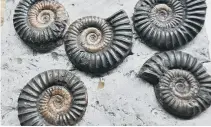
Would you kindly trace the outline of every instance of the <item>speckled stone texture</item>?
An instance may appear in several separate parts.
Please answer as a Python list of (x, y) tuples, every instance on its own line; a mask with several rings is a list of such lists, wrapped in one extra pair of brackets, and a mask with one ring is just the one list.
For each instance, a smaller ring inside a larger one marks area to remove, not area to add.
[[(134, 32), (134, 36), (136, 39), (132, 40), (134, 44), (132, 49), (133, 55), (128, 56), (120, 66), (106, 74), (105, 74), (100, 77), (96, 77), (89, 74), (86, 74), (75, 69), (73, 67), (65, 53), (64, 45), (56, 49), (49, 53), (41, 54), (31, 51), (19, 38), (15, 32), (12, 21), (15, 8), (19, 0), (6, 0), (5, 19), (3, 26), (1, 27), (2, 31), (2, 35), (1, 46), (2, 50), (1, 55), (2, 64), (1, 68), (2, 72), (1, 89), (1, 111), (2, 113), (1, 120), (2, 125), (20, 125), (18, 118), (17, 105), (17, 100), (21, 90), (31, 78), (41, 72), (51, 69), (66, 69), (70, 70), (84, 82), (88, 90), (88, 104), (86, 113), (82, 120), (78, 125), (211, 125), (210, 121), (211, 113), (211, 108), (210, 108), (197, 117), (191, 120), (183, 120), (175, 117), (166, 112), (159, 104), (156, 99), (152, 86), (141, 79), (137, 77), (137, 73), (145, 61), (151, 57), (156, 51), (139, 42), (139, 40)], [(88, 3), (87, 0), (59, 0), (65, 7), (69, 14), (70, 20), (71, 23), (80, 17), (93, 15), (105, 18), (116, 12), (120, 9), (124, 9), (131, 18), (134, 10), (134, 7), (138, 0), (90, 0)], [(193, 41), (187, 45), (179, 49), (196, 57), (202, 62), (203, 62), (209, 73), (211, 73), (211, 68), (208, 50), (209, 44), (205, 28), (204, 28)], [(98, 90), (98, 85), (101, 78), (105, 81), (104, 88)]]

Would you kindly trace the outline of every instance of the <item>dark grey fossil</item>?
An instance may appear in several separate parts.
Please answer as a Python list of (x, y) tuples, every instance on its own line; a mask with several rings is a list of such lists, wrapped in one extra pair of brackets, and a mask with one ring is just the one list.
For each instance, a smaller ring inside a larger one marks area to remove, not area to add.
[(205, 0), (139, 0), (135, 8), (135, 11), (133, 19), (135, 29), (140, 37), (148, 46), (156, 48), (160, 50), (170, 50), (178, 48), (188, 43), (195, 38), (202, 28), (204, 24), (206, 14), (206, 10), (207, 6), (206, 5)]
[(65, 125), (75, 125), (79, 121), (80, 121), (84, 114), (86, 110), (87, 102), (88, 104), (87, 90), (83, 83), (80, 79), (70, 72), (66, 70), (49, 70), (39, 74), (30, 80), (27, 84), (22, 90), (18, 99), (18, 115), (21, 125), (27, 126), (56, 125), (62, 126)]
[(205, 68), (203, 67), (202, 63), (198, 62), (198, 60), (192, 56), (186, 53), (179, 51), (170, 51), (162, 53), (155, 55), (148, 60), (146, 62), (141, 69), (139, 74), (141, 78), (154, 85), (156, 96), (159, 102), (166, 110), (172, 114), (182, 118), (191, 118), (199, 114), (205, 110), (210, 106), (211, 102), (211, 76), (207, 73)]
[(62, 44), (62, 41), (60, 41), (64, 35), (67, 30), (69, 24), (68, 13), (67, 13), (62, 5), (56, 1), (52, 0), (21, 0), (16, 7), (13, 19), (14, 26), (17, 33), (22, 40), (29, 46), (34, 50), (40, 52), (47, 52), (54, 49)]
[(103, 19), (99, 17), (92, 16), (84, 17), (75, 21), (75, 22), (71, 24), (66, 34), (64, 39), (65, 47), (66, 52), (71, 62), (79, 69), (83, 71), (95, 73), (99, 73), (106, 72), (112, 69), (122, 62), (128, 55), (131, 51), (132, 43), (132, 36), (133, 36), (129, 18), (126, 13), (122, 9), (107, 19)]

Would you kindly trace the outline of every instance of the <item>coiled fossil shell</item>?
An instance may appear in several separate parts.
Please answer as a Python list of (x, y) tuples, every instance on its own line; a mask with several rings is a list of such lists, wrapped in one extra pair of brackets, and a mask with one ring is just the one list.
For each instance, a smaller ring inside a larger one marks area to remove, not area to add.
[(87, 92), (83, 82), (77, 77), (70, 72), (65, 70), (50, 70), (39, 74), (29, 81), (22, 91), (19, 97), (18, 102), (18, 115), (21, 125), (33, 126), (50, 125), (73, 125), (77, 123), (81, 119), (85, 112), (88, 101), (87, 98)]
[(13, 21), (15, 29), (20, 38), (29, 46), (33, 49), (39, 52), (47, 52), (61, 45), (61, 42), (59, 42), (66, 32), (69, 24), (68, 15), (63, 6), (59, 3), (53, 0), (21, 0), (17, 6), (15, 10)]
[(138, 34), (148, 46), (157, 48), (161, 50), (168, 50), (177, 48), (182, 46), (194, 39), (196, 35), (200, 32), (204, 24), (206, 14), (206, 10), (207, 6), (206, 5), (205, 0), (139, 0), (135, 8), (135, 12), (133, 18), (135, 30), (136, 30)]
[(178, 51), (170, 51), (158, 54), (157, 54), (148, 60), (143, 66), (140, 71), (140, 76), (145, 80), (153, 84), (154, 84), (156, 96), (161, 105), (169, 112), (173, 114), (182, 118), (191, 118), (199, 114), (210, 106), (211, 102), (211, 77), (206, 71), (202, 64), (197, 61), (197, 59), (188, 54)]
[(129, 19), (126, 13), (122, 10), (119, 11), (107, 19), (103, 19), (98, 17), (92, 16), (84, 17), (74, 22), (69, 28), (66, 34), (64, 39), (66, 52), (71, 62), (79, 69), (84, 71), (96, 73), (105, 72), (115, 67), (122, 62), (124, 58), (128, 56), (131, 51), (132, 43), (132, 30)]

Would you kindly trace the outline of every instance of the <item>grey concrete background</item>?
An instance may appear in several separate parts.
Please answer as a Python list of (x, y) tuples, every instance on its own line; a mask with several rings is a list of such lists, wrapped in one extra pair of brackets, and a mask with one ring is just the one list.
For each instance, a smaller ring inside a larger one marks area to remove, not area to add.
[[(98, 85), (100, 80), (100, 77), (94, 77), (77, 70), (73, 71), (84, 82), (88, 89), (88, 99), (89, 103), (84, 117), (78, 125), (211, 125), (210, 121), (211, 113), (211, 107), (199, 116), (191, 120), (182, 120), (171, 115), (164, 110), (162, 108), (156, 100), (152, 86), (137, 77), (137, 74), (143, 63), (155, 53), (157, 52), (142, 44), (139, 39), (134, 39), (132, 52), (135, 53), (126, 58), (122, 64), (115, 69), (102, 76), (105, 82), (105, 85), (103, 89), (98, 89)], [(62, 46), (49, 53), (41, 54), (31, 51), (18, 37), (14, 30), (12, 21), (15, 8), (19, 0), (6, 0), (5, 20), (3, 26), (1, 27), (2, 31), (1, 48), (1, 61), (2, 59), (1, 68), (2, 72), (1, 87), (1, 125), (19, 125), (17, 106), (17, 100), (21, 90), (31, 78), (41, 72), (51, 69), (71, 69), (73, 68), (66, 55), (64, 50), (64, 46)], [(72, 22), (81, 17), (92, 15), (99, 16), (103, 18), (108, 17), (120, 9), (124, 9), (128, 13), (129, 17), (132, 17), (133, 9), (138, 0), (63, 0), (59, 0), (65, 7), (69, 14), (70, 20)], [(179, 50), (189, 53), (193, 55), (203, 62), (209, 73), (211, 72), (210, 60), (208, 51), (209, 43), (205, 28), (204, 28), (193, 41)]]

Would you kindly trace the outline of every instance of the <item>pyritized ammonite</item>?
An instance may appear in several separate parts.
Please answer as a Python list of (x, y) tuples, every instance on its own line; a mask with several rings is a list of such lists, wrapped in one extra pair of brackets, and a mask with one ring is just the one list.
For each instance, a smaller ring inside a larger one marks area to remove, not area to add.
[(85, 112), (88, 101), (87, 98), (87, 92), (86, 88), (81, 80), (70, 72), (66, 70), (50, 70), (39, 74), (29, 81), (22, 91), (19, 97), (18, 102), (18, 115), (21, 125), (25, 125), (29, 126), (36, 125), (34, 126), (49, 125), (61, 125), (59, 126), (68, 125), (73, 125), (77, 123), (81, 119)]
[(196, 36), (201, 30), (204, 24), (207, 6), (206, 5), (205, 0), (139, 0), (135, 8), (135, 11), (133, 19), (135, 29), (141, 38), (148, 46), (160, 49), (161, 50), (165, 50), (174, 49), (186, 44), (196, 37)]
[(98, 73), (105, 72), (115, 67), (125, 59), (131, 51), (132, 43), (132, 31), (129, 19), (126, 13), (122, 10), (119, 11), (107, 19), (103, 19), (99, 17), (92, 16), (84, 17), (75, 21), (69, 28), (66, 34), (64, 39), (66, 52), (70, 60), (75, 66), (81, 70), (94, 73)]
[(17, 6), (15, 10), (14, 16), (13, 20), (15, 29), (20, 38), (29, 46), (33, 49), (39, 52), (46, 52), (51, 50), (61, 45), (61, 41), (60, 41), (66, 32), (69, 24), (68, 15), (63, 6), (59, 3), (53, 0), (21, 0)]
[(140, 71), (140, 76), (145, 80), (153, 84), (155, 89), (156, 96), (161, 105), (168, 111), (173, 114), (182, 118), (191, 118), (199, 114), (210, 106), (211, 102), (211, 76), (207, 73), (205, 68), (203, 67), (202, 63), (199, 63), (197, 59), (186, 53), (178, 51), (170, 51), (158, 54), (157, 54), (148, 60), (143, 66)]

